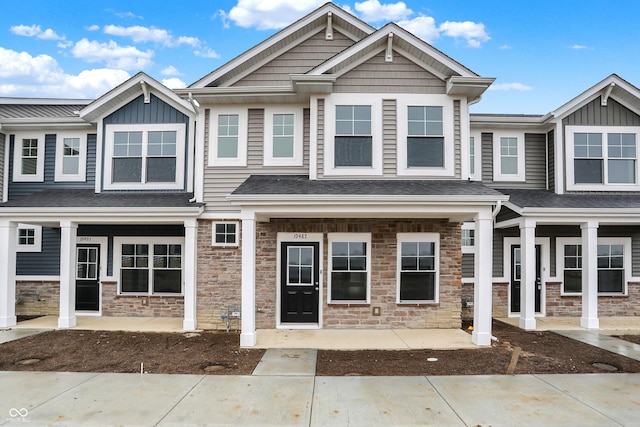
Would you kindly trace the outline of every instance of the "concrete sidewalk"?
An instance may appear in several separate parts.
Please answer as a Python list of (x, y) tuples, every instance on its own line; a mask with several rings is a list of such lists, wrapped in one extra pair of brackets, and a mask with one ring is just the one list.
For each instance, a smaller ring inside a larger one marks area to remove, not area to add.
[(288, 376), (276, 375), (227, 376), (24, 372), (0, 372), (0, 425), (65, 425), (69, 426), (114, 425), (174, 426), (195, 425), (228, 426), (403, 426), (412, 425), (459, 426), (540, 426), (640, 426), (640, 374), (532, 375), (504, 376), (318, 377), (311, 375)]

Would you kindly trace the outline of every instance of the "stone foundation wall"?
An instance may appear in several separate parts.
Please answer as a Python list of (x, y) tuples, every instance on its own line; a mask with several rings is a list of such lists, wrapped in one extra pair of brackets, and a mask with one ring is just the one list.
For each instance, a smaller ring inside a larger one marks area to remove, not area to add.
[[(598, 296), (598, 317), (640, 316), (640, 283), (636, 282), (628, 282), (628, 291), (626, 296)], [(568, 317), (580, 317), (582, 314), (582, 295), (561, 295), (562, 282), (551, 282), (546, 285), (547, 299), (547, 316)]]
[(492, 316), (499, 318), (504, 317), (508, 317), (509, 313), (509, 288), (510, 284), (503, 282), (494, 282), (492, 285)]
[(40, 315), (59, 315), (59, 293), (60, 289), (59, 282), (45, 281), (16, 281), (16, 303), (15, 310), (17, 315), (35, 316)]
[[(276, 298), (279, 285), (276, 280), (277, 268), (277, 233), (324, 233), (322, 297), (323, 328), (457, 328), (461, 326), (461, 270), (460, 223), (450, 223), (446, 220), (319, 219), (274, 219), (270, 223), (257, 223), (256, 288), (256, 299), (259, 311), (256, 315), (257, 328), (274, 328), (276, 324)], [(371, 233), (371, 287), (370, 304), (327, 304), (328, 270), (328, 246), (327, 233)], [(439, 302), (432, 304), (396, 304), (397, 280), (397, 233), (440, 232)], [(379, 308), (380, 315), (373, 315), (373, 307)]]
[(105, 282), (102, 282), (102, 315), (112, 317), (184, 317), (184, 298), (181, 296), (143, 296), (117, 295), (117, 282)]
[(473, 307), (474, 299), (474, 283), (462, 283), (461, 292), (461, 303), (462, 311), (461, 315), (463, 320), (472, 320), (474, 317), (474, 305)]

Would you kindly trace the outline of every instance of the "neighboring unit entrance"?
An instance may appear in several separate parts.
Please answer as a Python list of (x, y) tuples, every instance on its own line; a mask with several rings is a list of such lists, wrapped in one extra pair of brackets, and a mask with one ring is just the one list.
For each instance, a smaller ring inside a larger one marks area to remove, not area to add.
[[(511, 251), (511, 281), (510, 304), (510, 309), (511, 313), (519, 313), (521, 308), (521, 273), (522, 266), (521, 253), (521, 249), (519, 245), (513, 245)], [(541, 249), (541, 245), (535, 245), (536, 270), (535, 293), (535, 312), (540, 314), (541, 308), (541, 291), (542, 287), (541, 272), (541, 258), (540, 260)]]
[(281, 323), (318, 323), (319, 303), (319, 243), (282, 242), (281, 247), (281, 286)]
[(85, 311), (99, 311), (100, 290), (99, 275), (99, 255), (100, 245), (77, 245), (76, 272), (76, 310)]

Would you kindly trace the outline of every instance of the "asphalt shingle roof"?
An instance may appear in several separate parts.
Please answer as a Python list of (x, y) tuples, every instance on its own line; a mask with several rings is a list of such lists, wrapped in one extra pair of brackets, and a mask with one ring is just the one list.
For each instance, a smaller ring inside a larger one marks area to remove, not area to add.
[(453, 180), (310, 180), (307, 175), (252, 175), (231, 194), (238, 195), (410, 195), (420, 196), (425, 195), (445, 196), (449, 195), (464, 196), (503, 196), (501, 193), (478, 182)]
[(25, 197), (0, 203), (0, 210), (4, 207), (25, 207), (62, 208), (85, 207), (89, 208), (134, 207), (165, 208), (195, 207), (201, 204), (188, 202), (194, 196), (190, 193), (175, 193), (171, 192), (161, 193), (135, 193), (131, 192), (115, 193), (96, 193), (90, 189), (70, 189), (62, 190), (48, 190), (37, 192)]
[(550, 191), (542, 190), (510, 189), (502, 189), (501, 192), (510, 196), (510, 202), (521, 208), (525, 208), (530, 207), (535, 208), (578, 209), (595, 209), (608, 208), (612, 210), (619, 209), (629, 209), (640, 208), (640, 194), (556, 194)]

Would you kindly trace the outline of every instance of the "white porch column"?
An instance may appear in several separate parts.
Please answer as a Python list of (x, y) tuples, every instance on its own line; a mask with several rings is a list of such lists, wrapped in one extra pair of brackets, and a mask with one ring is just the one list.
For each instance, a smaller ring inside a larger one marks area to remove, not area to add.
[(597, 235), (598, 223), (594, 221), (581, 224), (582, 242), (582, 315), (580, 323), (583, 328), (595, 329), (599, 328), (598, 307), (598, 281), (597, 258)]
[(493, 239), (493, 221), (490, 210), (486, 210), (478, 215), (475, 220), (475, 230), (476, 250), (474, 260), (475, 267), (474, 302), (474, 329), (472, 333), (472, 342), (477, 345), (491, 345), (492, 309), (492, 261)]
[(520, 232), (521, 264), (520, 315), (519, 324), (520, 328), (527, 330), (536, 330), (535, 307), (536, 268), (535, 233), (536, 223), (532, 220), (524, 219), (520, 226)]
[(16, 293), (16, 263), (17, 223), (8, 221), (1, 221), (0, 224), (0, 327), (10, 327), (16, 325), (15, 305)]
[(76, 326), (75, 305), (76, 287), (76, 248), (77, 224), (69, 221), (64, 221), (60, 223), (61, 233), (60, 260), (60, 312), (58, 322), (58, 328), (71, 328)]
[(193, 331), (197, 328), (196, 312), (197, 290), (197, 219), (191, 219), (184, 222), (185, 234), (185, 248), (183, 260), (184, 270), (184, 310), (183, 329), (186, 331)]
[(249, 216), (242, 219), (242, 263), (241, 300), (242, 305), (241, 312), (241, 326), (240, 345), (244, 347), (250, 347), (255, 346), (256, 342), (255, 307), (256, 303), (255, 288), (255, 280), (256, 276), (255, 271), (256, 233), (256, 222), (254, 214), (252, 212)]

